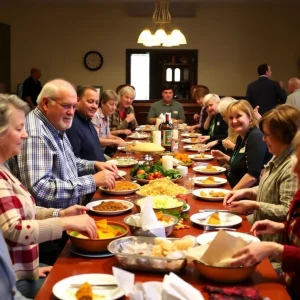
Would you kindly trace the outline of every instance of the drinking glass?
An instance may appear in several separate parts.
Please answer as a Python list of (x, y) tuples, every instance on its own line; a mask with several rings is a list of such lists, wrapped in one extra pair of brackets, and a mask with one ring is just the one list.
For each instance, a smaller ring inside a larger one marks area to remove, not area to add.
[(184, 178), (184, 187), (188, 190), (189, 194), (190, 192), (191, 194), (194, 189), (195, 184), (194, 183), (194, 174), (187, 174)]

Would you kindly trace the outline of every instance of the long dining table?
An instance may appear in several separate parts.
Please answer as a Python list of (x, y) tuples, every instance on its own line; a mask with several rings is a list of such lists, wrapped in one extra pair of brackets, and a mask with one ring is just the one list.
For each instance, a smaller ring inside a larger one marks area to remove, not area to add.
[[(57, 299), (52, 292), (53, 286), (62, 279), (75, 275), (95, 273), (112, 274), (112, 266), (121, 267), (115, 257), (95, 258), (88, 258), (75, 255), (70, 250), (71, 243), (68, 242), (56, 262), (35, 299), (38, 300)], [(243, 282), (234, 284), (226, 284), (213, 282), (200, 276), (192, 263), (187, 265), (179, 275), (183, 279), (202, 292), (204, 298), (209, 300), (209, 295), (201, 289), (206, 285), (210, 285), (222, 287), (227, 286), (234, 286), (253, 287), (257, 288), (262, 297), (266, 297), (272, 300), (288, 300), (290, 298), (281, 280), (275, 272), (269, 260), (265, 259), (257, 266), (255, 271), (250, 278)], [(203, 201), (190, 193), (188, 196), (188, 203), (190, 207), (188, 214), (190, 216), (204, 209), (224, 209), (222, 202), (213, 202)], [(198, 236), (203, 233), (203, 228), (193, 223), (187, 218), (183, 223), (190, 226), (189, 228), (174, 230), (170, 237), (180, 238), (186, 235)], [(135, 280), (140, 282), (153, 281), (163, 281), (164, 273), (145, 272), (147, 271), (135, 271)], [(246, 216), (241, 216), (243, 220), (239, 226), (235, 226), (236, 231), (247, 233), (250, 231), (250, 225), (247, 220)], [(127, 215), (137, 213), (137, 208), (135, 207), (129, 212), (121, 215), (113, 216), (103, 216), (112, 221), (122, 222)], [(100, 199), (124, 199), (125, 196), (113, 196), (101, 193), (98, 189), (93, 198), (92, 201)], [(130, 176), (129, 172), (132, 167), (127, 168), (120, 168), (120, 170), (126, 171), (126, 179), (130, 180)], [(96, 221), (104, 217), (91, 213), (91, 215)], [(193, 170), (193, 164), (189, 169), (189, 173), (198, 176)], [(222, 188), (227, 189), (231, 189), (227, 182)], [(213, 165), (218, 165), (216, 160), (208, 161)], [(117, 152), (116, 156), (122, 156), (126, 155), (125, 153)], [(176, 184), (183, 185), (183, 179), (180, 179)], [(141, 159), (141, 155), (134, 155), (137, 159)], [(224, 178), (224, 174), (213, 175)], [(187, 152), (190, 154), (195, 154), (195, 152)], [(120, 299), (126, 299), (125, 296)]]

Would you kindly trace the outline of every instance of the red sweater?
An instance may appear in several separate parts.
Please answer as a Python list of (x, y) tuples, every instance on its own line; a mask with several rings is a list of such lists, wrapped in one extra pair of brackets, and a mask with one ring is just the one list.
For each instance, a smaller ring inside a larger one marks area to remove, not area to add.
[(291, 203), (290, 209), (287, 218), (285, 226), (284, 237), (283, 243), (284, 247), (282, 258), (282, 266), (283, 276), (286, 282), (288, 291), (293, 298), (300, 299), (300, 290), (299, 286), (300, 280), (300, 188), (296, 193)]

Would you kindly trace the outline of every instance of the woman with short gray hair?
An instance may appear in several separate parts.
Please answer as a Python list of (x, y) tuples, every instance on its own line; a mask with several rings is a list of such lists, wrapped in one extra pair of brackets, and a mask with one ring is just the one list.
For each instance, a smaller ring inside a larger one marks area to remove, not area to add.
[(223, 150), (222, 144), (222, 140), (226, 138), (228, 134), (228, 124), (224, 121), (222, 116), (219, 112), (218, 107), (220, 100), (219, 96), (215, 94), (208, 94), (203, 98), (203, 103), (206, 107), (208, 115), (203, 127), (207, 135), (200, 137), (200, 142), (208, 142), (216, 141), (215, 148)]

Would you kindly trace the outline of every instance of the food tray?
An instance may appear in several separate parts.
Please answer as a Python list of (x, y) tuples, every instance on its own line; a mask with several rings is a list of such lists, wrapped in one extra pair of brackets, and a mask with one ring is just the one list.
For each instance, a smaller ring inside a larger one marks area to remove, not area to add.
[[(164, 257), (159, 257), (145, 256), (136, 254), (120, 253), (122, 251), (122, 247), (127, 244), (140, 243), (154, 244), (154, 237), (141, 237), (131, 236), (129, 237), (120, 238), (110, 243), (107, 248), (110, 252), (114, 254), (123, 268), (129, 270), (140, 270), (152, 272), (161, 272), (166, 273), (173, 272), (178, 273), (183, 270), (187, 263), (186, 258), (177, 259), (173, 259)], [(166, 238), (169, 240), (177, 240), (179, 239), (173, 238)]]

